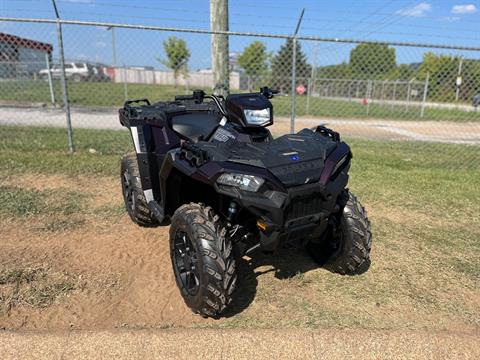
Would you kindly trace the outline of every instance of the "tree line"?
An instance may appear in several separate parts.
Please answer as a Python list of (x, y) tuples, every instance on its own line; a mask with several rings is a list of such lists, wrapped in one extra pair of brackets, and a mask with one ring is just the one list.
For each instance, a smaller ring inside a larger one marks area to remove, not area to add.
[[(452, 101), (456, 98), (458, 75), (460, 71), (461, 83), (459, 87), (459, 100), (470, 101), (474, 95), (480, 92), (480, 60), (472, 59), (463, 59), (458, 56), (441, 55), (430, 52), (425, 52), (421, 63), (403, 64), (397, 64), (396, 49), (384, 44), (359, 44), (349, 52), (349, 61), (337, 65), (319, 66), (313, 71), (302, 48), (301, 43), (297, 42), (296, 68), (297, 84), (307, 85), (308, 80), (314, 75), (317, 80), (327, 78), (352, 80), (425, 81), (428, 74), (429, 82), (429, 99), (440, 101)], [(261, 41), (255, 41), (248, 45), (238, 57), (237, 63), (248, 80), (248, 87), (250, 91), (266, 84), (279, 90), (284, 93), (289, 93), (291, 85), (292, 57), (294, 44), (292, 39), (287, 39), (275, 54), (268, 51), (265, 43)], [(166, 59), (157, 59), (163, 64), (173, 70), (175, 78), (182, 73), (186, 73), (190, 54), (185, 41), (172, 36), (163, 42)]]
[[(475, 59), (463, 59), (458, 56), (441, 55), (430, 52), (424, 53), (422, 62), (409, 64), (397, 64), (396, 49), (384, 44), (360, 44), (351, 50), (349, 56), (349, 61), (337, 65), (323, 66), (318, 67), (312, 73), (312, 66), (308, 64), (300, 43), (297, 43), (296, 67), (297, 71), (297, 83), (305, 85), (313, 73), (316, 79), (343, 79), (352, 80), (425, 81), (428, 73), (429, 81), (429, 99), (441, 101), (452, 101), (456, 99), (457, 83), (457, 78), (460, 68), (461, 82), (459, 89), (459, 100), (470, 101), (474, 95), (480, 92), (480, 61)], [(238, 59), (238, 64), (244, 71), (246, 75), (254, 79), (254, 84), (267, 81), (273, 86), (284, 92), (288, 93), (290, 89), (293, 43), (293, 39), (288, 39), (276, 54), (269, 54), (264, 43), (256, 41), (247, 46)]]

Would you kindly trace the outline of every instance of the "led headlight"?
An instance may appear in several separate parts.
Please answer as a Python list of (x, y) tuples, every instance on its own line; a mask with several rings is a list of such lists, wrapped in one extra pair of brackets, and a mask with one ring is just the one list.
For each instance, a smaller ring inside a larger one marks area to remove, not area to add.
[(270, 109), (268, 108), (264, 108), (266, 109), (257, 110), (253, 110), (245, 109), (244, 112), (245, 118), (248, 124), (251, 125), (256, 125), (260, 126), (268, 124), (271, 120)]
[(217, 179), (217, 183), (225, 185), (238, 187), (239, 189), (247, 191), (256, 192), (261, 186), (265, 180), (259, 177), (251, 175), (238, 174), (232, 173), (224, 173)]

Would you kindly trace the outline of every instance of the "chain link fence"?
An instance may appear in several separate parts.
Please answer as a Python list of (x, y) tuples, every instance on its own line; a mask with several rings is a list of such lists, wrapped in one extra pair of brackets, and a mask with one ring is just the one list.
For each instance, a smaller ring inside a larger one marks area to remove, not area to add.
[[(231, 92), (257, 91), (263, 85), (280, 90), (280, 95), (273, 100), (275, 120), (272, 130), (276, 135), (323, 123), (340, 132), (344, 138), (365, 141), (402, 141), (419, 149), (432, 143), (446, 144), (436, 148), (447, 159), (457, 158), (456, 167), (467, 161), (478, 161), (480, 136), (480, 48), (398, 43), (386, 43), (280, 35), (228, 32), (230, 73), (228, 81)], [(148, 98), (152, 101), (172, 100), (175, 95), (188, 93), (197, 88), (210, 92), (215, 86), (211, 63), (211, 35), (209, 31), (73, 21), (14, 19), (0, 18), (0, 132), (14, 131), (21, 137), (33, 132), (56, 135), (55, 141), (46, 141), (45, 148), (67, 146), (66, 129), (71, 119), (72, 129), (70, 143), (71, 148), (83, 141), (93, 150), (123, 151), (128, 141), (118, 121), (117, 111), (127, 99)], [(75, 137), (78, 129), (103, 132), (101, 144), (95, 141), (95, 135)], [(62, 60), (59, 32), (61, 26), (65, 56)], [(295, 72), (291, 69), (295, 57)]]

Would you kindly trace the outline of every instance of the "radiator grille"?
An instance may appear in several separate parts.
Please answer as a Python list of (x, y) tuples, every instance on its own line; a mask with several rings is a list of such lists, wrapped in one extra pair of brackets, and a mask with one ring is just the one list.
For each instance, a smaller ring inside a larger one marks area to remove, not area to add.
[(322, 198), (319, 196), (313, 196), (311, 197), (304, 197), (296, 199), (293, 199), (288, 208), (286, 220), (290, 220), (318, 213), (322, 210)]

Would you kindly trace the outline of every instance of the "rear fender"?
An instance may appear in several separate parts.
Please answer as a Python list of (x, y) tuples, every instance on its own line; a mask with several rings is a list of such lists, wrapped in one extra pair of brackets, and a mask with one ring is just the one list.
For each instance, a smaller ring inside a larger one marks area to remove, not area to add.
[(163, 213), (164, 211), (161, 200), (163, 197), (161, 184), (158, 176), (159, 170), (163, 165), (165, 157), (165, 153), (173, 147), (178, 146), (179, 140), (167, 126), (156, 126), (149, 124), (139, 124), (136, 126), (128, 126), (132, 139), (136, 153), (140, 176), (140, 180), (146, 201), (149, 207), (160, 222), (163, 222)]

